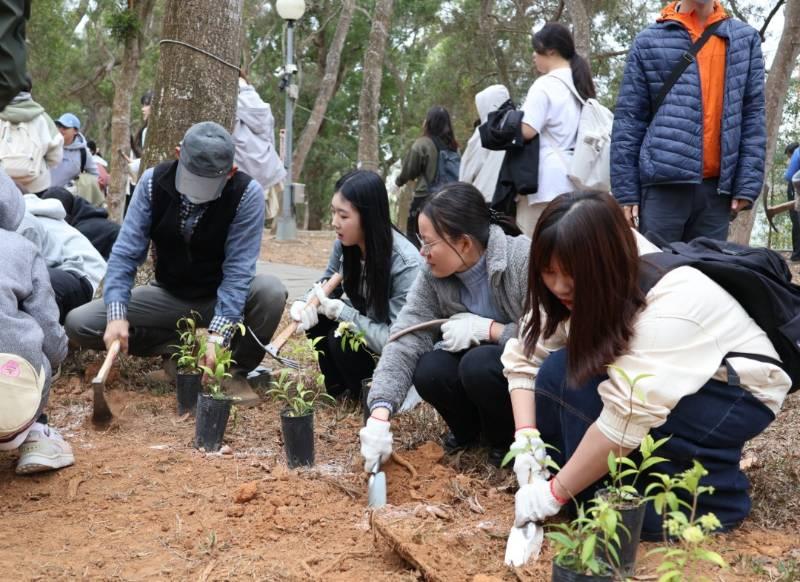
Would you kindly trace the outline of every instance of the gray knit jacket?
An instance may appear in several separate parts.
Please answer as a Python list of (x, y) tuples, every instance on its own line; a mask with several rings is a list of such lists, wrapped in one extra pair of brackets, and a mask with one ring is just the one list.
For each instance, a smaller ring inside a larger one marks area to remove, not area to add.
[[(518, 323), (522, 316), (527, 288), (528, 266), (531, 240), (524, 236), (512, 237), (505, 235), (500, 227), (492, 225), (486, 251), (487, 265), (490, 287), (495, 302), (510, 323), (506, 324), (499, 343), (503, 345), (518, 334)], [(395, 341), (385, 345), (373, 377), (372, 387), (369, 392), (369, 405), (371, 409), (375, 404), (388, 405), (393, 413), (399, 409), (413, 381), (413, 375), (420, 357), (431, 350), (441, 334), (439, 330), (425, 330), (408, 334)], [(432, 275), (426, 265), (421, 270), (407, 297), (406, 303), (391, 329), (392, 333), (419, 323), (450, 316), (467, 311), (460, 301), (461, 283), (455, 275), (440, 279)]]
[(0, 259), (0, 352), (11, 353), (25, 358), (38, 370), (45, 369), (45, 393), (49, 389), (50, 371), (63, 361), (67, 353), (67, 338), (63, 328), (59, 323), (59, 312), (44, 260), (34, 245), (15, 231), (22, 219), (25, 209), (23, 196), (8, 176), (0, 170), (0, 246), (3, 250)]

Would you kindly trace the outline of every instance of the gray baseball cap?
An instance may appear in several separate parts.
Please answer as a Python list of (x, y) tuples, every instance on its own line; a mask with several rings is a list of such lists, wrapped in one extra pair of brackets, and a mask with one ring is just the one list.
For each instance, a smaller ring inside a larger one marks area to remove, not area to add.
[(175, 182), (176, 189), (195, 203), (209, 202), (219, 197), (227, 180), (227, 176), (233, 167), (235, 148), (230, 134), (219, 124), (212, 122), (202, 122), (192, 126), (186, 133), (182, 141)]

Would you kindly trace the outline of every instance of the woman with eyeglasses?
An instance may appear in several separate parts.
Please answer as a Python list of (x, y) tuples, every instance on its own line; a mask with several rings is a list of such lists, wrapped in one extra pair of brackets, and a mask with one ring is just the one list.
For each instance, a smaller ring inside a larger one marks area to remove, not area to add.
[[(319, 359), (320, 368), (325, 377), (327, 392), (333, 396), (343, 395), (347, 390), (356, 400), (360, 398), (362, 380), (370, 377), (375, 366), (375, 356), (381, 353), (389, 334), (389, 329), (405, 303), (407, 293), (414, 281), (422, 262), (417, 250), (391, 223), (387, 191), (382, 178), (372, 171), (358, 170), (347, 174), (338, 180), (331, 204), (332, 224), (336, 233), (336, 238), (322, 282), (338, 272), (343, 273), (343, 284), (329, 296), (325, 296), (319, 283), (307, 294), (306, 299), (295, 301), (290, 308), (290, 316), (299, 323), (298, 329), (311, 338), (322, 338), (316, 346), (323, 354)], [(342, 322), (348, 323), (352, 334), (362, 334), (366, 345), (354, 351), (347, 345), (342, 349), (341, 331), (336, 332)], [(318, 307), (306, 307), (306, 301), (313, 293), (321, 300)], [(347, 299), (340, 299), (343, 291)]]
[(367, 471), (371, 471), (378, 459), (385, 460), (391, 453), (390, 417), (398, 411), (411, 385), (440, 413), (451, 431), (443, 440), (448, 452), (486, 442), (490, 450), (490, 461), (498, 465), (513, 438), (513, 415), (500, 357), (507, 340), (516, 336), (527, 289), (526, 279), (530, 242), (508, 218), (490, 210), (479, 190), (470, 184), (457, 182), (448, 184), (431, 196), (419, 215), (420, 252), (426, 261), (393, 328), (393, 332), (436, 319), (448, 318), (440, 329), (424, 329), (407, 334), (386, 345), (374, 374), (368, 402), (371, 415), (361, 433), (361, 449)]

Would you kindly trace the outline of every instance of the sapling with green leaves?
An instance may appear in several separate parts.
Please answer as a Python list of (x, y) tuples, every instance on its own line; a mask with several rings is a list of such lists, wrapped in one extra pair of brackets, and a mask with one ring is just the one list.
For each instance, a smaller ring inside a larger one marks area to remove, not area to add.
[(365, 334), (362, 330), (356, 329), (354, 322), (342, 321), (334, 332), (334, 337), (340, 338), (340, 345), (343, 352), (349, 348), (351, 352), (357, 352), (362, 349), (366, 350), (367, 344)]
[[(664, 541), (664, 546), (651, 550), (648, 554), (661, 554), (663, 558), (656, 571), (660, 574), (659, 582), (681, 582), (685, 580), (709, 580), (699, 572), (704, 564), (713, 564), (721, 568), (727, 568), (728, 564), (720, 554), (707, 548), (710, 534), (721, 527), (719, 520), (712, 512), (697, 517), (697, 508), (699, 496), (714, 493), (714, 487), (700, 485), (702, 478), (709, 473), (700, 462), (694, 459), (692, 468), (673, 476), (664, 474), (653, 474), (656, 481), (647, 487), (646, 494), (652, 501), (655, 509), (662, 517)], [(686, 501), (678, 496), (678, 490), (687, 492), (691, 501)], [(670, 545), (670, 539), (675, 541)]]
[(204, 357), (206, 352), (206, 336), (198, 331), (197, 322), (199, 318), (199, 313), (191, 310), (190, 315), (180, 318), (177, 322), (177, 328), (179, 336), (179, 343), (170, 347), (175, 348), (176, 352), (171, 356), (175, 359), (179, 373), (186, 374), (197, 374), (201, 373), (200, 364)]
[(219, 344), (213, 343), (215, 353), (215, 363), (213, 369), (205, 365), (199, 366), (208, 380), (207, 389), (212, 398), (219, 399), (223, 399), (227, 398), (222, 386), (224, 380), (231, 377), (229, 370), (231, 366), (235, 362), (232, 358), (232, 353), (230, 349), (224, 347)]
[[(318, 366), (306, 366), (298, 369), (282, 369), (277, 379), (272, 382), (273, 387), (266, 393), (277, 402), (283, 403), (288, 411), (288, 415), (294, 417), (304, 416), (312, 411), (318, 402), (334, 403), (335, 399), (325, 392), (325, 379), (324, 374), (318, 372)], [(321, 353), (316, 346), (322, 337), (307, 338), (291, 349), (287, 355), (305, 361), (311, 360), (317, 365)]]
[(581, 504), (578, 508), (577, 517), (570, 522), (554, 524), (546, 535), (551, 542), (555, 551), (554, 562), (561, 567), (582, 575), (610, 576), (617, 570), (619, 562), (618, 551), (620, 530), (624, 530), (619, 512), (606, 500), (594, 497), (588, 503), (588, 510)]

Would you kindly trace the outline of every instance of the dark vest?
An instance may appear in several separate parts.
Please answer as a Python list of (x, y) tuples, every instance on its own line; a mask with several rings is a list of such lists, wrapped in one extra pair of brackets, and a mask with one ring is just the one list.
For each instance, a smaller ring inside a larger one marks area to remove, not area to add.
[(152, 216), (150, 236), (155, 248), (155, 280), (167, 290), (182, 299), (213, 298), (223, 278), (222, 266), (225, 258), (225, 247), (229, 229), (241, 199), (251, 180), (250, 176), (238, 171), (226, 184), (219, 198), (209, 203), (194, 229), (190, 240), (186, 243), (180, 230), (180, 194), (175, 188), (175, 178), (178, 161), (159, 164), (153, 172), (152, 195)]

